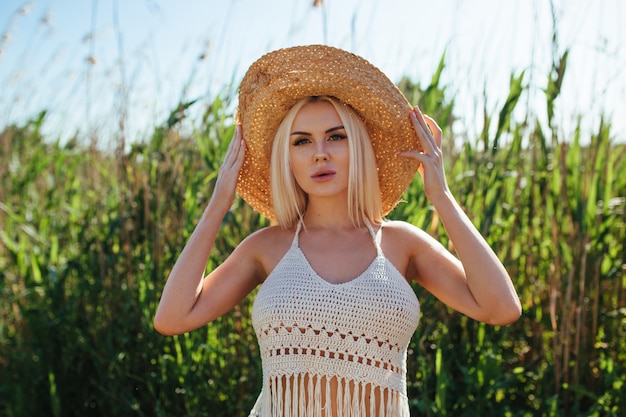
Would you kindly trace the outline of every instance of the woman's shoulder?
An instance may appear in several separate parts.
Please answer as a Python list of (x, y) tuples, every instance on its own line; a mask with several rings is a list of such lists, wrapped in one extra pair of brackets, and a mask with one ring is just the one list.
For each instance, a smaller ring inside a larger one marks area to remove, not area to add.
[(279, 226), (268, 226), (251, 233), (238, 245), (243, 249), (250, 252), (261, 258), (269, 256), (273, 258), (278, 253), (284, 253), (290, 246), (293, 240), (295, 229), (286, 229)]
[(381, 248), (386, 257), (407, 280), (414, 280), (418, 276), (415, 261), (418, 255), (426, 250), (427, 247), (431, 246), (431, 237), (418, 227), (405, 221), (393, 220), (387, 220), (381, 223), (382, 228), (381, 233)]
[(266, 227), (262, 228), (252, 233), (243, 240), (256, 245), (279, 244), (287, 239), (290, 243), (293, 238), (296, 229), (286, 229), (276, 225)]
[(247, 255), (253, 257), (259, 266), (264, 279), (275, 267), (289, 249), (294, 237), (295, 229), (287, 229), (277, 226), (270, 226), (258, 230), (247, 237), (239, 244), (237, 251), (245, 251)]
[(424, 232), (418, 227), (408, 222), (401, 220), (385, 220), (382, 222), (382, 226), (384, 233), (403, 235), (409, 234), (420, 235)]
[(399, 245), (412, 246), (418, 244), (431, 244), (434, 239), (430, 235), (420, 228), (408, 222), (400, 220), (387, 220), (382, 223), (383, 242), (385, 240), (397, 243)]

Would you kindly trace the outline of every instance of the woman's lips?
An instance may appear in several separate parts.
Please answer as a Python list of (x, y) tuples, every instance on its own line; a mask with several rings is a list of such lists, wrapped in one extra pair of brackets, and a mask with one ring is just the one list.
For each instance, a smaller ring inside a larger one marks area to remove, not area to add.
[(323, 171), (319, 171), (313, 174), (311, 177), (313, 181), (320, 182), (328, 181), (334, 178), (336, 174), (334, 171), (329, 170), (325, 170)]

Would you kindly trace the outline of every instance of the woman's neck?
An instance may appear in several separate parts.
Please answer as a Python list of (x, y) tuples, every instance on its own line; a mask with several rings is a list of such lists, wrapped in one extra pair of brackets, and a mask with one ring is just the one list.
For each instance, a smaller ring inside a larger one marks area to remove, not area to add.
[(313, 228), (344, 229), (355, 227), (348, 211), (347, 204), (345, 201), (341, 201), (325, 199), (313, 199), (308, 202), (306, 212), (304, 213), (303, 220), (306, 227)]

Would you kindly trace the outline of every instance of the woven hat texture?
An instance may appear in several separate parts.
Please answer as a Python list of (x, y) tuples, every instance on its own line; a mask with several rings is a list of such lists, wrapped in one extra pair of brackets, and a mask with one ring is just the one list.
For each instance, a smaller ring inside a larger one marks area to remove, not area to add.
[(398, 151), (422, 149), (409, 118), (409, 113), (412, 107), (397, 87), (378, 69), (361, 57), (340, 49), (323, 45), (308, 45), (276, 50), (261, 57), (250, 66), (239, 87), (239, 107), (237, 111), (237, 122), (242, 124), (243, 136), (247, 146), (246, 157), (238, 179), (237, 191), (246, 202), (269, 219), (275, 220), (270, 191), (270, 158), (273, 139), (280, 123), (292, 106), (303, 97), (325, 95), (334, 97), (352, 107), (364, 121), (370, 136), (376, 159), (384, 215), (393, 209), (412, 180), (418, 168), (418, 161), (395, 156)]

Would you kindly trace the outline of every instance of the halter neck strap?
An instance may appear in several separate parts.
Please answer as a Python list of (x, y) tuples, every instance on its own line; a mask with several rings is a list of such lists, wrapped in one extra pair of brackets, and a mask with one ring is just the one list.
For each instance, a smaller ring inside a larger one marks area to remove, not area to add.
[(373, 241), (377, 250), (378, 254), (382, 254), (381, 241), (382, 233), (382, 222), (379, 228), (375, 231), (373, 227), (367, 219), (365, 219), (365, 224), (369, 231)]
[(299, 245), (299, 234), (301, 230), (303, 224), (303, 220), (301, 219), (300, 219), (297, 224), (296, 230), (294, 236), (291, 246), (292, 247), (298, 247)]

